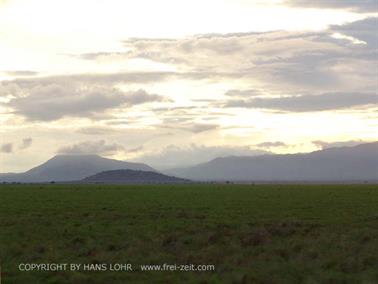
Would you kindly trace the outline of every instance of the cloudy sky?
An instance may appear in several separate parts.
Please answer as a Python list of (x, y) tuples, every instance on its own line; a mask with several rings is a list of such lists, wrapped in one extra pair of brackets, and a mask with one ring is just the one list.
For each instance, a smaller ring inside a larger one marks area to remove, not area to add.
[(97, 154), (107, 157), (133, 161), (143, 161), (161, 169), (203, 162), (219, 156), (236, 155), (254, 155), (268, 152), (279, 153), (307, 152), (328, 147), (350, 145), (377, 140), (378, 126), (377, 112), (378, 10), (377, 0), (193, 0), (189, 1), (159, 0), (124, 1), (120, 0), (0, 0), (0, 172), (24, 171), (57, 154)]

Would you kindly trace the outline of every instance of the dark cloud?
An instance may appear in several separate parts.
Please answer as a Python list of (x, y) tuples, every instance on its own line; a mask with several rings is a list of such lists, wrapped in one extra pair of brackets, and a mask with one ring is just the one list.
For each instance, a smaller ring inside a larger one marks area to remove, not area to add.
[(78, 133), (88, 135), (109, 135), (114, 134), (119, 132), (118, 130), (111, 127), (84, 127), (86, 128), (81, 128), (76, 131)]
[(288, 145), (283, 142), (279, 141), (275, 141), (277, 142), (263, 142), (255, 145), (258, 147), (261, 148), (266, 148), (283, 147), (287, 147)]
[(318, 8), (341, 9), (346, 9), (366, 13), (378, 13), (378, 4), (377, 0), (315, 0), (317, 1), (309, 0), (286, 0), (284, 3), (287, 5), (308, 8)]
[(28, 148), (32, 145), (33, 139), (31, 138), (26, 138), (22, 140), (22, 145), (21, 143), (20, 149), (24, 149)]
[(115, 143), (111, 144), (106, 144), (108, 143), (104, 140), (101, 140), (97, 141), (87, 141), (72, 145), (60, 148), (57, 152), (59, 154), (70, 154), (77, 155), (88, 154), (109, 155), (113, 155), (119, 152), (121, 152), (125, 151), (125, 148), (121, 145)]
[(258, 90), (230, 90), (226, 92), (225, 95), (231, 97), (251, 97), (263, 95), (262, 91)]
[(161, 101), (169, 102), (173, 102), (169, 99), (155, 94), (150, 94), (145, 91), (146, 90), (140, 89), (136, 91), (128, 94), (126, 101), (127, 104), (130, 105), (135, 105), (147, 103), (152, 102), (163, 102)]
[[(195, 133), (195, 134), (209, 131), (217, 129), (220, 126), (215, 124), (198, 123), (194, 123), (191, 118), (178, 118), (177, 120), (173, 121), (168, 119), (164, 120), (163, 124), (160, 126), (163, 128), (181, 130), (190, 132)], [(170, 122), (172, 122), (177, 122), (174, 124)]]
[(114, 120), (110, 120), (106, 121), (106, 125), (117, 126), (122, 125), (126, 125), (130, 124), (130, 120), (120, 119), (116, 119)]
[(94, 154), (98, 155), (111, 156), (122, 153), (122, 154), (131, 153), (135, 153), (140, 152), (145, 148), (142, 146), (132, 148), (127, 148), (120, 144), (116, 143), (109, 143), (104, 140), (98, 140), (94, 141), (86, 141), (71, 145), (66, 146), (58, 149), (57, 154), (83, 155)]
[[(376, 85), (377, 70), (374, 66), (378, 63), (378, 52), (377, 18), (369, 18), (343, 25), (336, 25), (323, 32), (313, 33), (309, 33), (297, 38), (294, 46), (290, 46), (286, 49), (291, 52), (285, 54), (280, 50), (268, 58), (266, 51), (262, 51), (263, 56), (255, 62), (261, 70), (272, 82), (272, 84), (278, 83), (283, 87), (295, 87), (302, 90), (325, 90), (334, 91), (335, 89), (348, 91), (352, 88), (356, 91), (375, 91)], [(294, 41), (284, 44), (292, 45)]]
[(188, 130), (194, 133), (199, 133), (206, 132), (212, 130), (213, 130), (219, 127), (218, 125), (212, 124), (196, 123), (198, 124), (193, 124), (189, 126), (186, 129), (185, 127), (182, 129)]
[(257, 98), (246, 100), (229, 100), (224, 107), (261, 108), (264, 109), (270, 109), (294, 112), (304, 112), (319, 111), (340, 109), (351, 108), (359, 106), (376, 105), (378, 101), (378, 97), (377, 94), (371, 93), (325, 93), (327, 94), (315, 95), (306, 95), (272, 98)]
[(132, 149), (127, 149), (127, 153), (135, 153), (140, 152), (144, 150), (144, 147), (142, 146), (138, 146), (140, 147), (130, 148)]
[(367, 47), (377, 50), (378, 46), (378, 17), (371, 17), (343, 25), (334, 25), (330, 27), (330, 31), (338, 32), (345, 35), (350, 36), (357, 39), (367, 43)]
[(317, 140), (319, 141), (312, 141), (312, 143), (321, 149), (324, 149), (338, 147), (347, 147), (354, 146), (366, 143), (370, 143), (362, 140), (354, 140), (338, 142), (331, 142), (321, 141)]
[(6, 144), (2, 144), (0, 148), (0, 152), (3, 153), (12, 153), (13, 151), (13, 144), (11, 143), (4, 143)]
[(83, 85), (43, 84), (27, 88), (18, 88), (27, 95), (15, 94), (15, 98), (11, 99), (7, 106), (13, 108), (16, 113), (27, 118), (29, 120), (49, 121), (56, 120), (67, 116), (74, 117), (92, 117), (96, 114), (100, 114), (112, 108), (127, 107), (152, 102), (161, 102), (168, 99), (158, 95), (148, 93), (141, 89), (134, 92), (125, 93), (112, 87), (92, 85)]
[[(14, 143), (7, 143), (0, 145), (0, 152), (3, 153), (13, 153), (14, 151), (15, 146)], [(31, 138), (26, 138), (22, 140), (21, 143), (18, 148), (22, 150), (28, 148), (32, 145), (33, 139)]]
[(273, 80), (277, 80), (277, 82), (283, 82), (283, 84), (290, 84), (302, 89), (306, 88), (315, 89), (322, 87), (330, 88), (338, 85), (341, 81), (339, 77), (341, 75), (332, 71), (329, 67), (335, 64), (335, 60), (339, 57), (334, 52), (324, 51), (322, 52), (309, 50), (305, 52), (298, 52), (289, 58), (277, 60), (275, 63), (265, 64), (263, 68), (269, 68), (273, 70), (268, 74)]

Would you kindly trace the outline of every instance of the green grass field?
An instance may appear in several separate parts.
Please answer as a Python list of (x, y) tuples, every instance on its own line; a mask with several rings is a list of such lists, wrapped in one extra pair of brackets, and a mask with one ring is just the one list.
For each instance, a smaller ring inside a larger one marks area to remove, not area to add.
[[(2, 271), (2, 284), (69, 283), (266, 283), (378, 283), (378, 187), (374, 185), (174, 185), (155, 186), (53, 185), (1, 185), (0, 190), (0, 263)], [(28, 272), (19, 271), (19, 263), (66, 263), (97, 264), (132, 263), (133, 272), (88, 271)], [(215, 264), (215, 271), (198, 272), (148, 272), (139, 270), (142, 264), (165, 264)]]

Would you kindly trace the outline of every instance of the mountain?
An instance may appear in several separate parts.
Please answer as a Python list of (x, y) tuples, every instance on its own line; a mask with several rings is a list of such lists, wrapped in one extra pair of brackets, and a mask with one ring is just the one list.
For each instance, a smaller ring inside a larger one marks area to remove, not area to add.
[(250, 157), (230, 157), (218, 158), (206, 163), (200, 164), (196, 166), (187, 168), (175, 169), (166, 172), (174, 176), (196, 180), (217, 181), (322, 181), (355, 181), (378, 180), (378, 142), (375, 142), (352, 147), (330, 148), (310, 153), (302, 154), (274, 155), (265, 155)]
[(43, 164), (31, 169), (24, 173), (14, 174), (0, 175), (0, 181), (13, 182), (38, 182), (61, 181), (65, 181), (80, 180), (88, 176), (104, 171), (123, 169), (127, 169), (143, 171), (156, 171), (147, 165), (139, 163), (133, 163), (104, 158), (96, 155), (57, 155)]
[(182, 183), (186, 183), (191, 182), (188, 180), (169, 176), (155, 172), (149, 171), (125, 170), (115, 170), (111, 171), (107, 171), (103, 172), (90, 176), (86, 178), (81, 181), (83, 183), (94, 183), (117, 184), (151, 184)]

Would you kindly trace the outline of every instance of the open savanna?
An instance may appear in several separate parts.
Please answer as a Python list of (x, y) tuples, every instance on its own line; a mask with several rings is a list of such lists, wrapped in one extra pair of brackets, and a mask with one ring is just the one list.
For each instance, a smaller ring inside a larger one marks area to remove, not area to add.
[[(44, 185), (0, 185), (0, 262), (2, 273), (2, 284), (37, 283), (280, 283), (378, 283), (378, 187), (374, 185), (218, 185), (212, 184), (115, 186), (111, 185), (69, 185), (48, 184)], [(134, 271), (130, 272), (69, 271), (51, 272), (22, 272), (18, 270), (19, 263), (108, 263), (132, 263)], [(165, 264), (215, 264), (215, 271), (199, 272), (152, 272), (140, 271), (140, 264)]]

